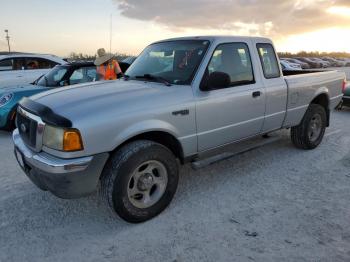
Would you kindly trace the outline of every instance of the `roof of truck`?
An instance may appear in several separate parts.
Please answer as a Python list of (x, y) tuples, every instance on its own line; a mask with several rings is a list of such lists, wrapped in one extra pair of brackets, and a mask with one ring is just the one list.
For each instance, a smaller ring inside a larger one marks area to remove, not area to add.
[(241, 36), (223, 35), (206, 35), (202, 36), (189, 36), (183, 37), (171, 38), (163, 40), (157, 41), (156, 43), (169, 41), (184, 40), (208, 40), (212, 41), (216, 40), (221, 41), (239, 41), (251, 39), (258, 39), (262, 41), (266, 41), (270, 42), (271, 41), (269, 38), (252, 36)]

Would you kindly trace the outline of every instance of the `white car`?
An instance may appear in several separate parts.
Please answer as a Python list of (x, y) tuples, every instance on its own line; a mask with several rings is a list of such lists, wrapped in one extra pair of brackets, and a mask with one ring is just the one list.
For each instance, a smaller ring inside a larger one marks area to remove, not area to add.
[(280, 62), (281, 66), (283, 71), (288, 70), (302, 70), (302, 68), (300, 64), (294, 63), (284, 60), (281, 59)]
[(67, 62), (61, 58), (53, 55), (32, 54), (20, 53), (14, 53), (16, 54), (0, 55), (0, 88), (11, 85), (11, 86), (31, 83), (33, 82), (42, 75), (45, 74), (52, 68), (56, 65), (66, 64)]

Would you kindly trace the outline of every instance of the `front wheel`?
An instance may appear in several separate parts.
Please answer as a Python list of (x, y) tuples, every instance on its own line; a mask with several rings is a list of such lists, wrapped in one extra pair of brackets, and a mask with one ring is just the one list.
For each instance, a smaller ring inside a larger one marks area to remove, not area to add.
[(291, 128), (291, 139), (293, 143), (297, 148), (306, 149), (313, 149), (317, 147), (321, 142), (325, 133), (327, 122), (327, 117), (326, 113), (325, 108), (317, 104), (311, 104), (308, 109), (303, 118), (302, 122), (297, 126)]
[(151, 141), (143, 140), (132, 142), (126, 145), (112, 155), (103, 172), (101, 180), (101, 193), (107, 202), (108, 206), (122, 218), (127, 221), (133, 223), (143, 222), (152, 218), (162, 212), (170, 203), (176, 191), (178, 183), (178, 168), (176, 160), (172, 152), (162, 145)]

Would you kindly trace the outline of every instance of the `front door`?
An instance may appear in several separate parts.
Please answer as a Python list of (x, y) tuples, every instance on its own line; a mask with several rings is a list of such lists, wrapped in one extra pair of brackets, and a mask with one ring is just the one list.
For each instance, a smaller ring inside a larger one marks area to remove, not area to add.
[(213, 72), (222, 72), (228, 75), (230, 79), (230, 85), (224, 88), (218, 88), (208, 91), (200, 91), (196, 106), (197, 118), (198, 150), (200, 152), (255, 135), (260, 133), (264, 122), (265, 108), (265, 97), (263, 84), (254, 77), (254, 72), (248, 45), (244, 43), (227, 43), (218, 45), (213, 54), (208, 66), (204, 77), (208, 79)]

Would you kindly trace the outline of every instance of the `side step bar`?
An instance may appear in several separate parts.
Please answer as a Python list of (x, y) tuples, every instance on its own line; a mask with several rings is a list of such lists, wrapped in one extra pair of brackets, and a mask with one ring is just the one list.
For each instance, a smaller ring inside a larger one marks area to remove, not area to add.
[(225, 150), (225, 152), (209, 157), (198, 160), (191, 163), (192, 168), (196, 170), (209, 166), (220, 161), (222, 161), (238, 155), (242, 154), (246, 152), (251, 151), (264, 146), (275, 142), (281, 139), (282, 138), (275, 133), (267, 137), (260, 137), (245, 141), (241, 142), (231, 145), (229, 150)]

